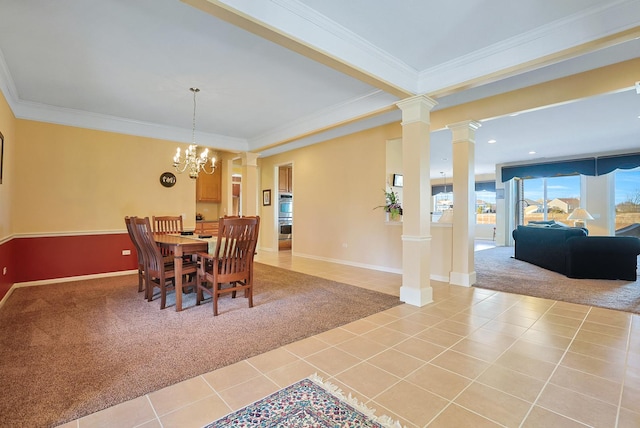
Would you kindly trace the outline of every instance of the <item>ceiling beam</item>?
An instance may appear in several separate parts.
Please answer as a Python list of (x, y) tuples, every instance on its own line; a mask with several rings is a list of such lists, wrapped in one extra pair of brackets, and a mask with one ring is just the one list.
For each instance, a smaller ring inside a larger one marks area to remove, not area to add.
[(447, 125), (467, 120), (473, 120), (480, 121), (557, 105), (584, 99), (589, 97), (633, 89), (636, 81), (640, 80), (640, 58), (630, 60), (546, 82), (456, 106), (431, 112), (431, 131), (444, 129)]
[[(484, 121), (517, 113), (521, 113), (576, 101), (599, 95), (634, 89), (636, 81), (640, 80), (640, 58), (630, 60), (562, 78), (447, 108), (432, 111), (430, 117), (430, 124), (431, 132), (444, 129), (451, 124), (469, 120)], [(286, 145), (310, 136), (319, 134), (343, 126), (380, 115), (396, 109), (395, 105), (379, 110), (300, 135), (257, 148), (251, 150), (258, 151)]]
[(454, 85), (429, 92), (428, 96), (434, 99), (457, 93), (501, 80), (519, 75), (568, 60), (640, 38), (640, 25), (635, 27), (566, 49), (529, 61), (488, 74), (476, 78), (471, 80)]
[[(447, 125), (467, 120), (481, 121), (570, 102), (597, 95), (629, 89), (639, 80), (640, 59), (635, 59), (493, 96), (456, 106), (431, 111), (431, 131), (444, 129)], [(367, 71), (354, 66), (306, 42), (265, 23), (246, 13), (230, 6), (223, 0), (182, 0), (183, 2), (236, 26), (375, 87), (401, 99), (414, 96), (412, 92), (399, 87)], [(430, 92), (429, 96), (435, 99), (518, 75), (631, 40), (640, 37), (640, 25), (632, 28), (548, 55), (462, 83)], [(395, 109), (395, 104), (347, 120), (267, 144), (251, 150), (256, 151), (285, 146), (296, 141), (356, 122), (374, 117)]]
[(350, 64), (295, 37), (267, 24), (220, 1), (212, 0), (181, 0), (185, 3), (238, 27), (304, 56), (310, 59), (395, 96), (402, 99), (415, 95), (414, 93), (381, 78), (363, 69)]

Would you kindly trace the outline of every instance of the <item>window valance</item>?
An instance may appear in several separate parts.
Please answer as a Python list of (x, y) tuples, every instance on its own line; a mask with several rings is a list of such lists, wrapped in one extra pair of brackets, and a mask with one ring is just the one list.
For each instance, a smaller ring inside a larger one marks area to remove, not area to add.
[[(483, 182), (475, 182), (475, 191), (484, 191), (495, 192), (496, 186), (495, 181), (487, 181)], [(436, 195), (441, 193), (445, 193), (445, 185), (432, 185), (432, 195)], [(446, 184), (446, 192), (453, 192), (453, 184)]]
[(597, 157), (597, 174), (602, 175), (607, 174), (617, 169), (632, 169), (640, 167), (640, 153), (635, 153), (631, 154), (617, 155)]
[(516, 177), (523, 179), (564, 176), (581, 174), (591, 176), (605, 175), (617, 169), (631, 169), (640, 167), (640, 153), (627, 154), (604, 156), (573, 160), (533, 164), (513, 166), (507, 166), (502, 168), (502, 181), (505, 182)]
[(502, 167), (502, 183), (516, 177), (523, 179), (564, 176), (580, 174), (591, 176), (596, 176), (596, 158), (581, 159), (553, 162)]
[(496, 185), (495, 181), (486, 181), (484, 182), (476, 182), (475, 185), (475, 191), (482, 191), (495, 192), (496, 190)]
[(447, 186), (446, 184), (446, 191), (445, 189), (445, 185), (433, 185), (432, 188), (432, 195), (436, 195), (441, 193), (445, 193), (452, 192), (453, 188), (452, 184), (448, 184)]

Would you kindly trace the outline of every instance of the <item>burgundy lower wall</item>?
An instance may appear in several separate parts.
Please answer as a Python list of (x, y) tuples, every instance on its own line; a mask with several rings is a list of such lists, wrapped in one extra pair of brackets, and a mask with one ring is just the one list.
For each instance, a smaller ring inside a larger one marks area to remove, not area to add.
[[(15, 240), (10, 240), (0, 245), (0, 300), (6, 294), (12, 285), (12, 284), (16, 282), (14, 279), (15, 275), (15, 269), (13, 259), (14, 259), (13, 255), (15, 252), (14, 248), (15, 244)], [(3, 273), (3, 268), (7, 267), (7, 272), (5, 276)]]
[[(137, 269), (137, 256), (133, 245), (127, 233), (117, 234), (90, 235), (26, 238), (15, 238), (0, 246), (0, 264), (8, 259), (7, 276), (2, 276), (2, 265), (0, 265), (0, 299), (13, 283), (25, 282), (131, 270)], [(122, 256), (122, 250), (131, 250), (131, 255)]]

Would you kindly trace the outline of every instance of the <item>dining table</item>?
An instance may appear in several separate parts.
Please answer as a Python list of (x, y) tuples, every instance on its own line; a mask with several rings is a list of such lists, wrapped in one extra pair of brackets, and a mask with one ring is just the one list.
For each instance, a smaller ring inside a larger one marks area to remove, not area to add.
[(196, 235), (158, 234), (154, 234), (154, 240), (164, 253), (173, 255), (174, 259), (175, 281), (175, 303), (176, 311), (182, 311), (182, 280), (183, 256), (193, 255), (199, 252), (209, 252), (215, 250), (216, 237), (201, 238)]

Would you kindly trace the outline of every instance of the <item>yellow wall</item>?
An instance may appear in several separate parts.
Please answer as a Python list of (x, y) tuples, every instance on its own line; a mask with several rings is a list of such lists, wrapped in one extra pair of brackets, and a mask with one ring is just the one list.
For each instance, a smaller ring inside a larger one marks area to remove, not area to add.
[(202, 214), (204, 220), (215, 220), (219, 219), (222, 215), (220, 214), (221, 210), (221, 203), (201, 202), (196, 202), (196, 212)]
[[(160, 173), (172, 170), (171, 161), (177, 143), (167, 141), (24, 120), (15, 119), (4, 97), (0, 95), (0, 130), (5, 136), (4, 182), (0, 187), (0, 240), (16, 235), (124, 231), (123, 217), (127, 215), (142, 216), (184, 214), (186, 229), (195, 227), (195, 183), (186, 176), (177, 174), (178, 182), (173, 188), (162, 187), (159, 182)], [(272, 189), (273, 205), (266, 207), (259, 204), (259, 213), (262, 217), (260, 247), (277, 251), (277, 196), (274, 174), (278, 165), (292, 163), (295, 213), (293, 249), (294, 254), (369, 266), (400, 269), (402, 255), (400, 237), (403, 227), (385, 224), (383, 211), (372, 208), (384, 204), (383, 190), (388, 178), (386, 171), (386, 143), (402, 136), (401, 124), (390, 124), (259, 160), (259, 199), (263, 189)], [(535, 105), (533, 98), (540, 90), (554, 88), (560, 95), (554, 101), (567, 101), (576, 91), (561, 90), (572, 82), (561, 80), (432, 113), (432, 129), (466, 119), (480, 119)], [(613, 71), (618, 73), (606, 79), (611, 90), (624, 84), (625, 80), (615, 76), (629, 74), (637, 69), (637, 59), (579, 76), (574, 86), (580, 87), (589, 77), (609, 75)], [(230, 186), (226, 185), (222, 203), (214, 217), (224, 214), (228, 203)], [(490, 103), (495, 106), (493, 111), (485, 107)], [(508, 100), (519, 100), (516, 107)]]
[(14, 196), (12, 200), (14, 217), (13, 234), (43, 234), (75, 232), (124, 231), (124, 216), (184, 215), (185, 228), (193, 228), (195, 224), (195, 182), (186, 175), (177, 174), (177, 184), (167, 189), (160, 184), (159, 177), (164, 172), (173, 170), (171, 161), (177, 143), (160, 140), (24, 120), (18, 120), (16, 128), (17, 143), (14, 148)]
[(15, 181), (13, 177), (15, 153), (15, 126), (16, 120), (6, 100), (0, 91), (0, 132), (4, 137), (4, 148), (3, 175), (2, 185), (0, 183), (0, 243), (12, 234), (12, 221), (11, 198)]
[(387, 140), (401, 137), (401, 124), (390, 124), (259, 160), (261, 190), (271, 189), (273, 202), (271, 206), (260, 206), (261, 224), (260, 248), (277, 250), (277, 189), (274, 177), (278, 165), (291, 163), (293, 168), (294, 219), (292, 251), (296, 254), (329, 260), (340, 260), (351, 264), (394, 269), (401, 269), (402, 248), (401, 241), (402, 226), (385, 224), (384, 210), (372, 208), (385, 204), (384, 191), (386, 183), (386, 156)]

